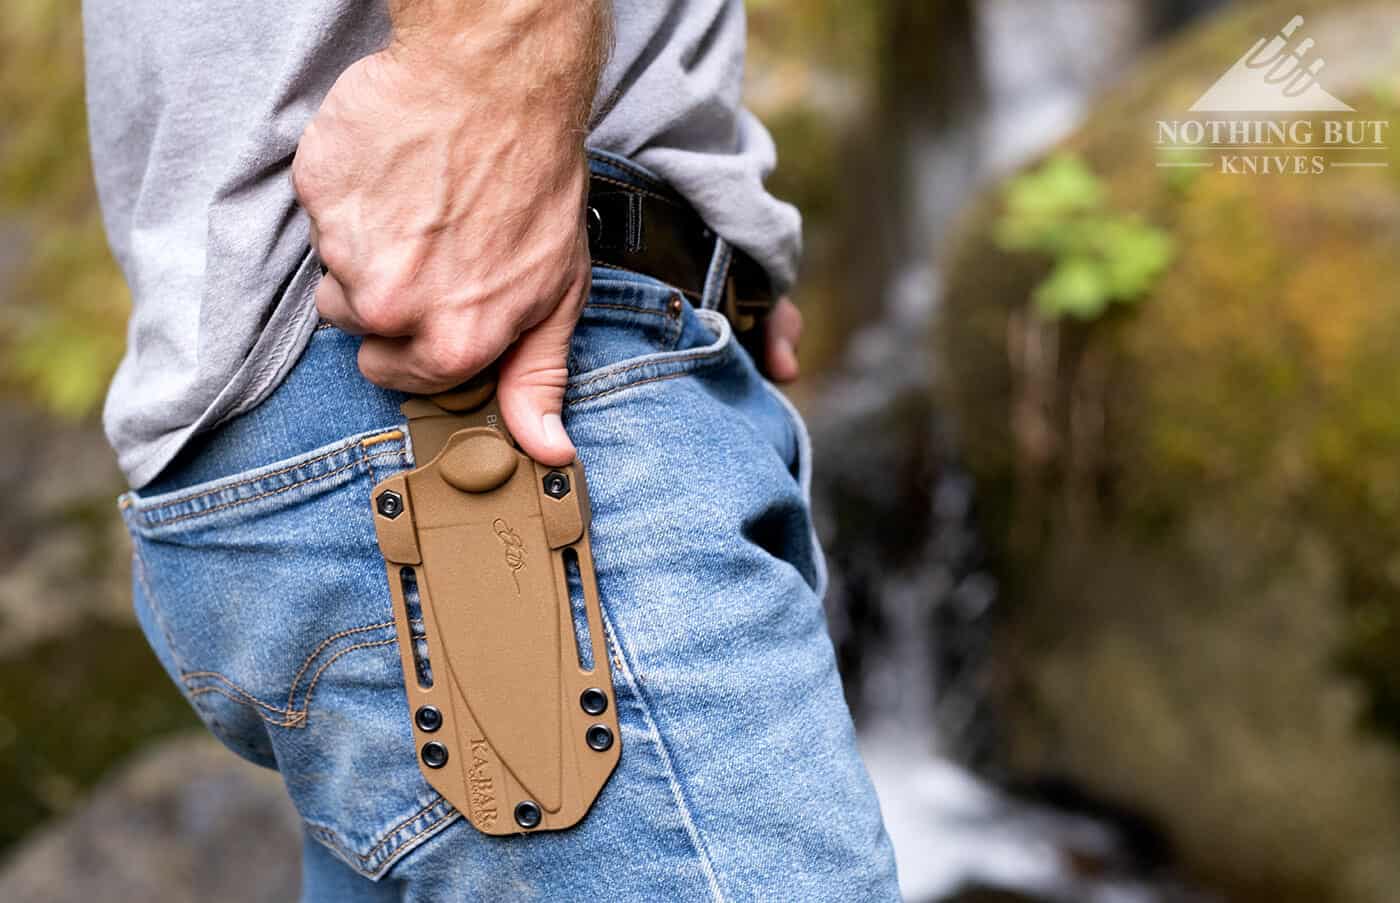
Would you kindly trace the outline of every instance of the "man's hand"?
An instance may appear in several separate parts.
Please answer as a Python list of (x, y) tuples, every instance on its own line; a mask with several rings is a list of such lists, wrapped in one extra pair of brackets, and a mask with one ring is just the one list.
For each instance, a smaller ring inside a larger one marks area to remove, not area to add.
[(304, 133), (292, 167), (293, 188), (312, 221), (313, 241), (326, 271), (315, 298), (321, 317), (364, 338), (358, 365), (370, 382), (419, 395), (450, 389), (500, 359), (498, 396), (507, 426), (524, 451), (546, 465), (566, 465), (576, 453), (560, 422), (570, 338), (589, 290), (590, 266), (583, 216), (588, 174), (583, 148), (590, 105), (611, 31), (604, 0), (469, 2), (465, 0), (390, 0), (395, 33), (391, 47), (361, 60), (342, 73)]
[(762, 367), (767, 376), (777, 383), (788, 383), (796, 381), (800, 374), (797, 350), (801, 336), (803, 323), (800, 310), (786, 296), (781, 298), (769, 316), (764, 337), (765, 352)]

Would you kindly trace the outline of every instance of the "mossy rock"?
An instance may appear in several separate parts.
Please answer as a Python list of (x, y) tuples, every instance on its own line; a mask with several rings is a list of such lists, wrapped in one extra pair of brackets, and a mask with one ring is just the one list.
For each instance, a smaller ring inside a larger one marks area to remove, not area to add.
[(1391, 119), (1391, 148), (1399, 147), (1400, 2), (1291, 1), (1254, 3), (1194, 30), (1109, 95), (1061, 151), (1079, 154), (1103, 180), (1115, 208), (1138, 213), (1173, 236), (1177, 260), (1146, 298), (1090, 323), (1040, 320), (1029, 302), (1049, 263), (999, 248), (995, 235), (1002, 204), (993, 194), (968, 213), (953, 245), (936, 351), (942, 393), (981, 493), (987, 537), (999, 556), (1007, 597), (989, 682), (1002, 719), (1005, 770), (1014, 777), (1061, 776), (1155, 816), (1171, 831), (1186, 867), (1236, 900), (1389, 902), (1400, 887), (1400, 240), (1400, 151), (1387, 151), (1391, 169), (1336, 170), (1317, 176), (1244, 176), (1204, 170), (1190, 178), (1156, 167), (1155, 120), (1188, 118), (1191, 104), (1244, 50), (1301, 12), (1328, 63), (1322, 81), (1367, 119)]

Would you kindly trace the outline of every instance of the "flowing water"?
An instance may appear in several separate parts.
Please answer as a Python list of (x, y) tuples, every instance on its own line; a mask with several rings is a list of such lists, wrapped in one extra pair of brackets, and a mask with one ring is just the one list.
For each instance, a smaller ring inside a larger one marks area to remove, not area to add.
[(977, 777), (961, 763), (976, 762), (993, 740), (977, 684), (998, 593), (976, 540), (974, 487), (960, 468), (930, 394), (937, 373), (926, 336), (939, 307), (938, 261), (917, 250), (935, 247), (959, 208), (984, 184), (1042, 151), (1075, 126), (1089, 104), (1156, 35), (1212, 2), (1150, 3), (1139, 0), (986, 0), (977, 7), (981, 102), (967, 105), (976, 113), (929, 129), (909, 129), (910, 140), (900, 152), (913, 205), (903, 246), (916, 250), (890, 274), (882, 318), (853, 338), (846, 361), (815, 404), (812, 427), (819, 467), (814, 492), (816, 513), (833, 569), (828, 602), (833, 632), (869, 765), (896, 849), (905, 896), (915, 903), (997, 891), (1019, 899), (1108, 903), (1203, 899), (1167, 878), (1155, 836), (1129, 819), (1106, 819), (1010, 794)]

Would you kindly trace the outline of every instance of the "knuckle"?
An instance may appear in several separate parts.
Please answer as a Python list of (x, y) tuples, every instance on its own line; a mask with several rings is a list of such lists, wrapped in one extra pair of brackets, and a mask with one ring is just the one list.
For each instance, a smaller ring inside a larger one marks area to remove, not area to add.
[(427, 371), (426, 375), (431, 378), (455, 384), (474, 375), (491, 362), (491, 356), (479, 343), (468, 340), (458, 340), (439, 343), (430, 350), (425, 362)]
[(479, 348), (471, 345), (465, 345), (441, 351), (435, 362), (437, 375), (450, 379), (464, 379), (474, 374), (484, 367), (489, 361)]
[(321, 263), (327, 267), (330, 271), (339, 273), (345, 271), (349, 263), (349, 251), (347, 243), (336, 229), (320, 227), (317, 231), (316, 251)]
[(402, 306), (383, 296), (372, 296), (367, 299), (361, 295), (353, 299), (356, 315), (365, 328), (376, 335), (391, 336), (401, 335), (407, 330), (411, 322)]

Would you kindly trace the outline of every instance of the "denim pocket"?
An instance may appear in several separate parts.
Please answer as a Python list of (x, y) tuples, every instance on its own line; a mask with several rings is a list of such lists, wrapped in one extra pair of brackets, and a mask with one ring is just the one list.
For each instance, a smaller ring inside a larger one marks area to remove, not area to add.
[(259, 764), (279, 769), (310, 833), (362, 873), (373, 875), (453, 816), (453, 811), (423, 780), (416, 767), (386, 573), (376, 543), (369, 503), (375, 482), (411, 464), (403, 430), (390, 426), (273, 464), (161, 495), (127, 494), (120, 503), (135, 545), (135, 607), (159, 658), (211, 731), (235, 752)]
[(734, 361), (736, 348), (728, 320), (714, 311), (694, 308), (676, 289), (654, 279), (625, 271), (594, 267), (591, 297), (583, 312), (571, 346), (570, 373), (566, 403), (578, 403), (639, 385)]

